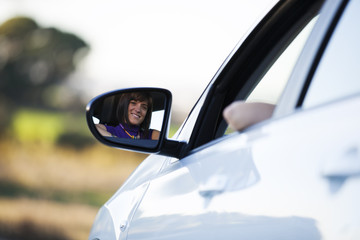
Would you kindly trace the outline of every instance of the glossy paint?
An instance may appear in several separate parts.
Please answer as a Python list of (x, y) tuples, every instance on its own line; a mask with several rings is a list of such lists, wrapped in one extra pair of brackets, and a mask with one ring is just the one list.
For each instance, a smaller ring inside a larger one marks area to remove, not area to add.
[(99, 211), (91, 230), (89, 239), (119, 239), (119, 237), (125, 236), (128, 229), (128, 225), (134, 213), (147, 189), (152, 178), (157, 175), (163, 166), (164, 162), (167, 158), (165, 157), (155, 155), (151, 155), (143, 161), (123, 185), (114, 195)]
[[(360, 213), (352, 208), (360, 203), (360, 171), (359, 167), (360, 157), (360, 128), (355, 126), (360, 122), (360, 114), (354, 113), (353, 108), (360, 105), (360, 97), (318, 110), (311, 111), (294, 117), (281, 119), (243, 134), (236, 133), (182, 160), (167, 164), (156, 179), (152, 181), (146, 194), (132, 220), (127, 239), (221, 239), (308, 239), (312, 240), (323, 239), (360, 239)], [(333, 125), (339, 122), (344, 123), (344, 127), (335, 129)], [(328, 138), (323, 137), (325, 132), (332, 133)], [(332, 116), (338, 116), (335, 120)]]

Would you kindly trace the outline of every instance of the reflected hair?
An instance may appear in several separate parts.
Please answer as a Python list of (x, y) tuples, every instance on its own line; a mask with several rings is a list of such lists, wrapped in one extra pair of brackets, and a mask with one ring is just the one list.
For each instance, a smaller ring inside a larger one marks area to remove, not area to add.
[(150, 93), (146, 92), (132, 92), (130, 93), (125, 93), (121, 95), (117, 109), (116, 113), (119, 123), (125, 123), (129, 125), (130, 125), (130, 123), (128, 113), (128, 109), (130, 101), (134, 100), (137, 101), (146, 101), (148, 104), (148, 109), (145, 117), (143, 122), (140, 125), (140, 129), (143, 133), (145, 138), (147, 138), (149, 134), (149, 130), (151, 119), (152, 112), (153, 108), (153, 101)]

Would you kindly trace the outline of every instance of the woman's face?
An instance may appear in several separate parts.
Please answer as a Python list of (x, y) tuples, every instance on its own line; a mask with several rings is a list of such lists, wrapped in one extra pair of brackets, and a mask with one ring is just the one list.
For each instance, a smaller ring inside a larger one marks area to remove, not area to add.
[(148, 108), (148, 101), (143, 101), (131, 100), (128, 107), (128, 118), (131, 125), (137, 125), (139, 126), (144, 120), (146, 116)]

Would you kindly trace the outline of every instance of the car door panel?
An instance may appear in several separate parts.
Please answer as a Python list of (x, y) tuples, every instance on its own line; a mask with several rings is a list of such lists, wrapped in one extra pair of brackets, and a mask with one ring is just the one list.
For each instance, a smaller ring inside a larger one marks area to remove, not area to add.
[(360, 120), (360, 116), (355, 115), (353, 109), (360, 104), (360, 98), (356, 97), (351, 99), (312, 110), (300, 111), (288, 117), (266, 123), (242, 133), (236, 133), (204, 148), (181, 160), (167, 165), (159, 176), (151, 182), (147, 193), (140, 204), (129, 227), (128, 239), (242, 239), (282, 239), (349, 239), (360, 238), (360, 214), (352, 209), (360, 200), (360, 177), (354, 173), (341, 178), (331, 176), (324, 170), (333, 161), (348, 161), (345, 156), (349, 156), (350, 160), (359, 159), (357, 154), (348, 150), (360, 145), (360, 132), (357, 124)]

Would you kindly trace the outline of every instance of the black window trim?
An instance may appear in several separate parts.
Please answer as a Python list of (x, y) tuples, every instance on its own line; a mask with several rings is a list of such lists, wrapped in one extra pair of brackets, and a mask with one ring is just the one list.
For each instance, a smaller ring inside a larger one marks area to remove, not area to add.
[[(274, 58), (274, 52), (278, 52), (286, 41), (283, 38), (290, 29), (294, 29), (294, 24), (302, 24), (304, 25), (310, 21), (318, 11), (323, 1), (303, 0), (291, 0), (289, 1), (280, 1), (259, 24), (239, 48), (221, 71), (211, 87), (199, 115), (190, 139), (184, 152), (185, 155), (191, 154), (192, 150), (197, 148), (219, 136), (217, 132), (219, 126), (224, 127), (222, 115), (222, 110), (238, 96), (240, 89), (244, 87), (247, 82), (254, 81), (249, 85), (254, 85), (257, 81), (261, 79), (260, 75), (264, 72), (265, 65), (270, 65), (271, 58)], [(297, 11), (286, 11), (290, 8)], [(294, 31), (292, 34), (296, 35), (298, 31)], [(286, 25), (280, 29), (279, 25)]]

